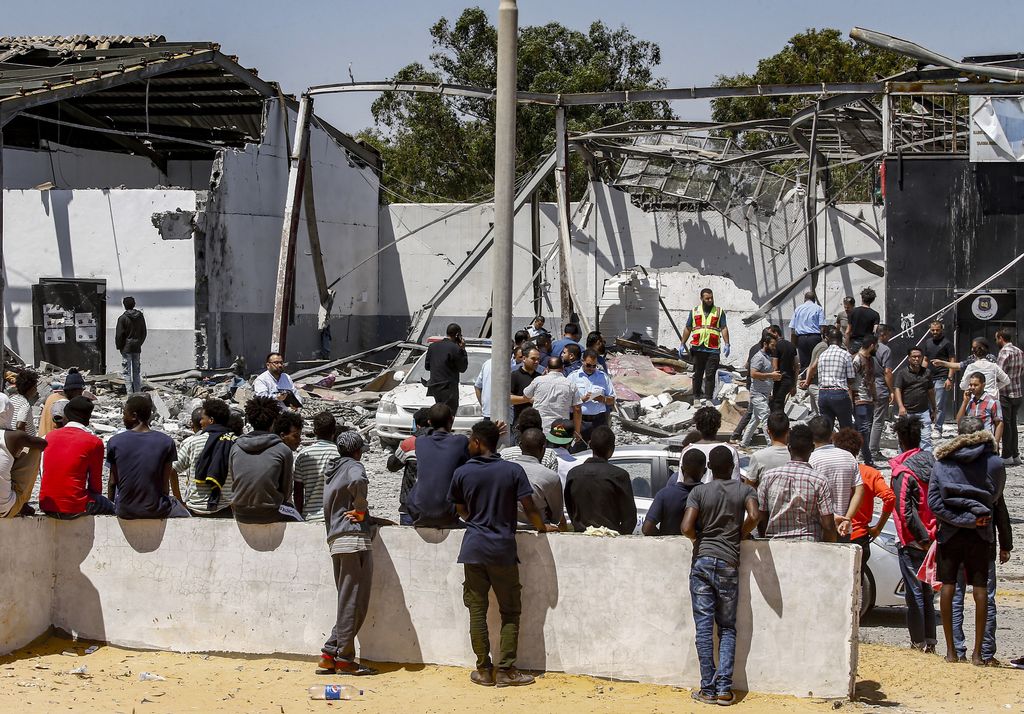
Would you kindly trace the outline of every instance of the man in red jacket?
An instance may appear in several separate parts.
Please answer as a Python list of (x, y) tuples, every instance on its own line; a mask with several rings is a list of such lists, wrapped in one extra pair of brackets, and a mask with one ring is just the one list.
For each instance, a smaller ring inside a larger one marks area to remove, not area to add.
[(937, 640), (933, 590), (929, 584), (918, 581), (917, 575), (936, 533), (936, 522), (927, 502), (928, 486), (935, 460), (931, 452), (921, 450), (922, 421), (915, 416), (902, 416), (894, 423), (901, 453), (889, 461), (892, 468), (892, 487), (895, 497), (894, 517), (899, 543), (897, 547), (901, 572), (904, 578), (907, 609), (907, 623), (913, 647), (928, 652), (934, 652)]
[(58, 518), (69, 519), (84, 515), (114, 515), (114, 504), (102, 494), (102, 484), (104, 449), (103, 441), (87, 429), (93, 408), (92, 402), (84, 397), (74, 397), (66, 406), (64, 412), (66, 422), (64, 426), (47, 434), (46, 439), (48, 443), (44, 456), (39, 500), (41, 510), (47, 514)]

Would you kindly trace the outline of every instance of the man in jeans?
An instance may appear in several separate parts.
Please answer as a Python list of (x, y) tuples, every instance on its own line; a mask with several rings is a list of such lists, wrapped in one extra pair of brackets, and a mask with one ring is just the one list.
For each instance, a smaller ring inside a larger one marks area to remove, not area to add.
[[(709, 461), (713, 476), (712, 482), (695, 486), (688, 496), (682, 527), (683, 534), (695, 542), (690, 577), (690, 588), (695, 627), (695, 643), (701, 671), (700, 689), (691, 695), (694, 700), (709, 704), (729, 705), (733, 703), (732, 680), (736, 641), (736, 612), (738, 600), (738, 569), (740, 557), (740, 542), (753, 531), (759, 520), (756, 492), (750, 486), (731, 478), (734, 465), (732, 451), (725, 445), (712, 450)], [(719, 662), (716, 670), (714, 659), (714, 628), (716, 624), (719, 632)]]
[(949, 340), (945, 337), (943, 324), (939, 321), (933, 321), (929, 328), (929, 335), (921, 345), (925, 357), (929, 375), (934, 385), (937, 412), (933, 427), (934, 435), (941, 439), (947, 401), (947, 395), (952, 394), (954, 385), (955, 370), (944, 367), (939, 363), (954, 360), (954, 349)]
[(907, 365), (896, 374), (894, 381), (895, 400), (899, 416), (916, 416), (922, 424), (921, 448), (931, 452), (931, 426), (937, 415), (937, 410), (934, 384), (928, 371), (923, 365), (923, 351), (915, 345), (908, 350)]
[(760, 350), (752, 356), (750, 363), (750, 372), (751, 380), (749, 409), (752, 416), (743, 434), (740, 446), (749, 447), (757, 430), (763, 428), (769, 414), (769, 405), (775, 384), (781, 380), (782, 375), (778, 368), (777, 361), (774, 354), (776, 343), (775, 335), (770, 332), (762, 337)]
[[(500, 436), (498, 424), (482, 420), (473, 426), (469, 442), (470, 460), (455, 470), (448, 498), (467, 525), (458, 560), (464, 566), (465, 576), (463, 597), (470, 616), (470, 638), (476, 658), (476, 669), (471, 674), (471, 681), (482, 686), (520, 686), (534, 683), (534, 677), (516, 670), (516, 664), (521, 608), (521, 591), (515, 535), (517, 519), (517, 505), (521, 505), (531, 524), (541, 533), (558, 531), (557, 525), (545, 525), (533, 499), (533, 489), (521, 465), (503, 460), (496, 452)], [(490, 590), (495, 594), (501, 617), (500, 648), (496, 674), (491, 659), (487, 617)]]
[(883, 461), (880, 449), (880, 441), (885, 422), (889, 420), (893, 398), (893, 370), (896, 365), (891, 348), (887, 345), (894, 332), (890, 325), (880, 324), (878, 330), (878, 341), (876, 345), (875, 362), (875, 387), (876, 393), (874, 410), (869, 441), (869, 446), (873, 461)]
[(126, 296), (122, 301), (125, 311), (117, 320), (115, 334), (115, 345), (122, 356), (123, 377), (127, 394), (133, 394), (141, 391), (141, 368), (140, 363), (142, 346), (147, 336), (146, 322), (143, 313), (137, 309), (134, 297)]
[(1024, 392), (1024, 352), (1012, 342), (1012, 335), (1008, 329), (1003, 328), (996, 332), (996, 342), (999, 349), (997, 364), (1006, 374), (1009, 379), (1009, 385), (999, 390), (999, 398), (1004, 420), (1004, 424), (1001, 455), (1006, 465), (1021, 465), (1017, 422)]
[(855, 379), (854, 366), (849, 353), (841, 346), (842, 337), (838, 329), (830, 328), (825, 336), (828, 346), (808, 368), (807, 375), (801, 386), (807, 388), (816, 375), (819, 387), (818, 405), (820, 415), (828, 419), (832, 426), (838, 420), (840, 428), (853, 426), (853, 405), (854, 395), (852, 389)]
[(891, 486), (895, 496), (893, 519), (897, 532), (899, 564), (905, 586), (905, 599), (907, 607), (907, 625), (913, 648), (934, 653), (937, 640), (934, 601), (934, 592), (929, 584), (918, 581), (917, 575), (936, 532), (936, 522), (927, 502), (928, 488), (935, 459), (931, 453), (921, 449), (922, 427), (920, 420), (915, 417), (902, 416), (897, 419), (894, 426), (901, 453), (889, 462), (892, 468)]

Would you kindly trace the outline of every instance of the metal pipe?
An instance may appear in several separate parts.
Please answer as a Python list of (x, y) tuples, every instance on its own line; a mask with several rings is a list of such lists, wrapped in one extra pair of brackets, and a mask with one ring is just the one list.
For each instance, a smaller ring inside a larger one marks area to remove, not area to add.
[[(1012, 68), (1000, 67), (959, 62), (912, 42), (883, 33), (855, 26), (850, 33), (851, 38), (872, 46), (892, 51), (932, 65), (947, 67), (966, 74), (1012, 82), (1024, 82), (1024, 70)], [(998, 89), (992, 87), (994, 95), (1000, 93)]]
[[(817, 175), (817, 137), (819, 113), (821, 104), (820, 100), (815, 106), (812, 124), (809, 148), (809, 167), (807, 181), (807, 191), (805, 205), (807, 256), (808, 269), (812, 270), (818, 264), (817, 241)], [(812, 275), (812, 289), (816, 291), (818, 284), (818, 275), (815, 271)]]
[(534, 314), (539, 316), (542, 312), (543, 303), (542, 280), (540, 274), (540, 270), (542, 266), (541, 249), (541, 214), (539, 193), (535, 192), (531, 197), (531, 242), (532, 260), (533, 280), (533, 300)]
[(295, 258), (297, 234), (300, 219), (304, 182), (305, 156), (308, 145), (309, 123), (313, 101), (308, 95), (302, 95), (298, 108), (295, 134), (289, 162), (289, 172), (278, 265), (270, 351), (285, 354), (287, 331), (293, 296)]
[(518, 38), (518, 10), (516, 0), (500, 0), (498, 15), (497, 90), (496, 104), (494, 249), (492, 253), (492, 324), (491, 417), (503, 421), (509, 411), (511, 391), (511, 373), (506, 367), (512, 342), (512, 277), (515, 200), (517, 48)]

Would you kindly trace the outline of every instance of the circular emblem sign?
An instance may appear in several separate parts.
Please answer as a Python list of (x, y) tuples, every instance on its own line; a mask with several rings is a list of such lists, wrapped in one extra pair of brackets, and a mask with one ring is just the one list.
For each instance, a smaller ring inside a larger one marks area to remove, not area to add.
[(990, 320), (995, 316), (998, 310), (998, 304), (995, 298), (990, 295), (982, 295), (975, 298), (972, 304), (972, 312), (975, 317), (982, 320)]

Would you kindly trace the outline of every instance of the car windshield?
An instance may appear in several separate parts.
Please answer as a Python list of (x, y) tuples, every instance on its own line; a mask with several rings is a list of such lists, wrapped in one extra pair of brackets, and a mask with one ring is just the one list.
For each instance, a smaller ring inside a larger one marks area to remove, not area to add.
[[(460, 377), (460, 383), (466, 385), (473, 385), (484, 363), (490, 358), (491, 354), (489, 350), (467, 350), (468, 362), (468, 368)], [(425, 358), (425, 353), (415, 364), (404, 381), (410, 384), (422, 383), (429, 378), (429, 372), (424, 368)]]

